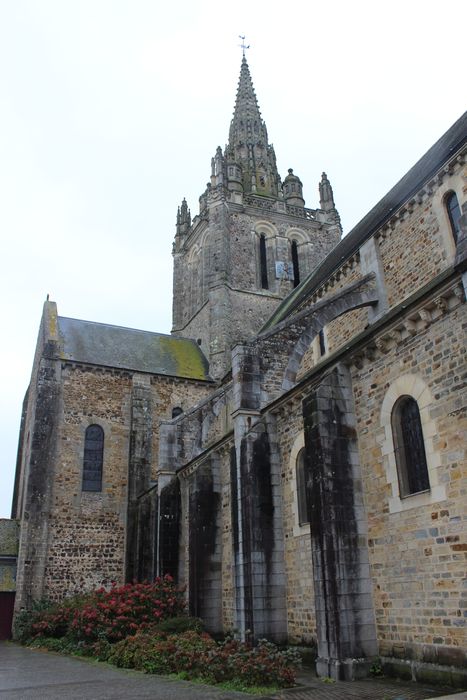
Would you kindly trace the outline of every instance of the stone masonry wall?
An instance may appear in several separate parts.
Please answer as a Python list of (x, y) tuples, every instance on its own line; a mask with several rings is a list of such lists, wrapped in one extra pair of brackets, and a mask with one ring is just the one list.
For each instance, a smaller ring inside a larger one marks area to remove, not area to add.
[[(59, 431), (57, 465), (52, 494), (53, 507), (50, 522), (49, 550), (45, 575), (45, 594), (53, 600), (104, 585), (109, 585), (112, 581), (123, 582), (127, 495), (131, 378), (123, 373), (90, 370), (83, 367), (67, 366), (62, 369), (63, 390), (62, 401), (63, 418)], [(102, 492), (82, 492), (82, 470), (84, 447), (84, 435), (87, 425), (97, 423), (104, 429), (104, 455)]]
[(298, 515), (296, 465), (299, 452), (304, 446), (302, 407), (300, 400), (293, 400), (282, 407), (277, 417), (278, 441), (280, 453), (284, 527), (284, 551), (287, 598), (287, 625), (289, 640), (294, 643), (310, 644), (316, 640), (316, 626), (310, 532), (309, 524), (300, 526)]
[[(136, 399), (134, 381), (128, 373), (105, 371), (69, 365), (63, 368), (63, 397), (62, 401), (63, 421), (60, 429), (57, 462), (59, 466), (53, 486), (53, 506), (50, 521), (49, 551), (46, 569), (46, 594), (53, 599), (61, 597), (65, 588), (68, 595), (102, 585), (109, 585), (111, 581), (123, 582), (125, 574), (125, 552), (128, 526), (127, 513), (130, 430), (135, 419), (131, 406)], [(148, 462), (145, 467), (146, 458), (141, 454), (143, 473), (141, 485), (135, 484), (134, 499), (158, 474), (159, 418), (171, 418), (172, 409), (176, 406), (186, 409), (207, 393), (208, 387), (205, 383), (155, 376), (146, 380), (148, 399), (151, 403), (152, 424), (148, 426), (150, 441)], [(81, 488), (85, 428), (92, 423), (98, 423), (104, 430), (104, 456), (102, 493), (83, 492)], [(137, 535), (132, 528), (132, 543)], [(135, 516), (132, 508), (130, 517)]]
[[(454, 310), (441, 316), (424, 330), (402, 340), (387, 354), (372, 362), (365, 362), (360, 369), (352, 368), (360, 455), (369, 525), (369, 550), (374, 589), (378, 635), (381, 655), (421, 659), (425, 661), (452, 664), (465, 663), (465, 623), (462, 588), (465, 572), (467, 545), (465, 538), (467, 515), (466, 503), (465, 448), (467, 443), (466, 394), (462, 379), (466, 364), (466, 325), (465, 304), (459, 304)], [(385, 443), (385, 427), (382, 423), (382, 405), (387, 391), (396, 384), (398, 392), (412, 394), (416, 381), (424, 383), (418, 391), (422, 391), (419, 402), (429, 395), (432, 400), (421, 414), (428, 460), (438, 466), (430, 475), (432, 494), (404, 498), (394, 511), (393, 489), (391, 485), (387, 451), (392, 448)], [(440, 488), (445, 497), (436, 498)], [(434, 477), (440, 484), (435, 488)]]
[[(455, 190), (461, 204), (466, 191), (467, 169), (455, 163), (453, 172), (444, 170), (437, 181), (433, 181), (395, 215), (391, 221), (378, 231), (374, 238), (376, 249), (381, 261), (382, 284), (386, 298), (381, 301), (390, 308), (400, 303), (454, 263), (455, 246), (443, 199), (447, 192)], [(331, 353), (346, 344), (356, 335), (367, 327), (370, 320), (368, 309), (363, 308), (349, 312), (329, 323), (325, 329), (327, 352)], [(340, 289), (363, 276), (359, 252), (346, 261), (311, 297), (307, 298), (297, 310), (299, 312), (334, 294)], [(304, 355), (298, 376), (303, 376), (321, 357), (313, 357), (313, 347)]]
[(467, 176), (467, 168), (457, 163), (451, 168), (445, 168), (436, 180), (429, 183), (391, 222), (380, 231), (379, 244), (389, 302), (390, 306), (398, 303), (452, 264), (454, 255), (454, 241), (444, 202), (445, 194), (450, 191), (456, 191), (460, 207), (465, 200)]
[[(226, 442), (221, 448), (208, 454), (204, 460), (181, 471), (180, 478), (182, 501), (182, 526), (180, 544), (180, 556), (179, 581), (186, 585), (191, 608), (194, 614), (204, 614), (213, 632), (231, 633), (235, 626), (235, 597), (232, 554), (233, 550), (232, 529), (231, 492), (230, 443)], [(192, 528), (195, 520), (196, 532)], [(215, 471), (211, 468), (215, 464)]]
[(160, 376), (153, 376), (151, 380), (152, 400), (152, 411), (154, 418), (152, 436), (152, 461), (150, 478), (155, 481), (160, 468), (166, 469), (167, 465), (159, 465), (159, 441), (160, 437), (159, 420), (172, 420), (172, 409), (178, 407), (185, 411), (191, 410), (197, 404), (208, 396), (212, 392), (213, 386), (205, 382), (197, 382)]

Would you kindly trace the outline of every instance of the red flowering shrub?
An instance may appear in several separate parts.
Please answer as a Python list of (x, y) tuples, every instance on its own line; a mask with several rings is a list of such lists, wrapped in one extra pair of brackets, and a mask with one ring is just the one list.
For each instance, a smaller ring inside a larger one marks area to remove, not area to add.
[(185, 606), (183, 592), (177, 589), (171, 577), (157, 578), (154, 583), (128, 584), (106, 590), (102, 588), (85, 596), (72, 598), (55, 605), (28, 613), (29, 618), (23, 629), (21, 640), (57, 651), (90, 655), (122, 667), (133, 668), (150, 673), (182, 673), (186, 679), (197, 678), (213, 683), (228, 681), (241, 686), (268, 685), (287, 687), (294, 684), (295, 670), (300, 661), (297, 652), (280, 650), (274, 645), (264, 640), (254, 647), (230, 638), (218, 644), (207, 634), (201, 632), (202, 622), (196, 618), (191, 618), (184, 614)]
[(177, 589), (171, 577), (157, 578), (154, 583), (127, 584), (119, 587), (113, 587), (110, 591), (100, 589), (91, 595), (85, 605), (75, 611), (70, 627), (70, 634), (78, 640), (89, 641), (104, 637), (111, 642), (120, 640), (141, 630), (148, 629), (164, 619), (178, 615), (185, 609), (185, 603), (182, 592)]
[(110, 642), (118, 641), (138, 631), (151, 628), (161, 621), (181, 614), (185, 608), (183, 592), (178, 589), (170, 576), (155, 579), (154, 583), (138, 583), (114, 586), (109, 590), (102, 588), (86, 596), (69, 600), (37, 614), (31, 628), (33, 639), (41, 636), (54, 637), (66, 636), (71, 640), (88, 644), (100, 639), (105, 639)]

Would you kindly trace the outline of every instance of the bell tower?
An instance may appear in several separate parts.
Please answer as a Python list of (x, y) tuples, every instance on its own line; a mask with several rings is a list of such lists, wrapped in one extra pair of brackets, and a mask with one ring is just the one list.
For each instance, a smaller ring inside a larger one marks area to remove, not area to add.
[(320, 209), (305, 209), (302, 181), (290, 168), (283, 182), (278, 172), (274, 147), (269, 143), (266, 125), (261, 115), (246, 57), (243, 55), (233, 116), (230, 126), (228, 143), (223, 150), (218, 146), (211, 162), (211, 175), (205, 191), (199, 198), (199, 213), (192, 219), (185, 199), (178, 210), (174, 245), (173, 334), (192, 338), (198, 341), (209, 360), (211, 377), (219, 379), (229, 370), (232, 347), (256, 334), (283, 298), (318, 265), (339, 240), (342, 232), (328, 178), (320, 184)]

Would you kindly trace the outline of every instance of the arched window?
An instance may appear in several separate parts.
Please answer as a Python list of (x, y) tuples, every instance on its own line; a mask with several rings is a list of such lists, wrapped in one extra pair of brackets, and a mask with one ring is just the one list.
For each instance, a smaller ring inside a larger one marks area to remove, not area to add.
[(183, 409), (181, 407), (177, 406), (172, 409), (172, 419), (175, 418), (183, 413)]
[(320, 330), (318, 334), (319, 344), (319, 348), (320, 356), (324, 356), (326, 353), (326, 345), (325, 338), (324, 329), (320, 329)]
[(461, 215), (460, 207), (457, 196), (455, 192), (450, 192), (445, 199), (445, 204), (449, 219), (451, 227), (452, 234), (456, 244), (460, 233), (460, 226), (459, 222)]
[(82, 490), (89, 491), (98, 492), (102, 490), (102, 474), (103, 464), (104, 434), (103, 430), (98, 424), (88, 426), (85, 433), (83, 469)]
[(259, 243), (260, 251), (260, 266), (261, 282), (261, 286), (264, 290), (269, 288), (268, 281), (267, 265), (266, 244), (266, 240), (264, 235), (261, 235)]
[(298, 516), (300, 526), (307, 524), (309, 522), (307, 504), (305, 470), (305, 463), (304, 458), (306, 449), (302, 448), (297, 456), (296, 465), (296, 480), (297, 494)]
[(298, 286), (300, 282), (299, 260), (298, 257), (298, 246), (296, 241), (292, 241), (291, 246), (291, 253), (293, 269), (294, 281), (294, 287)]
[(395, 453), (399, 484), (400, 498), (429, 490), (430, 486), (423, 434), (419, 408), (417, 402), (412, 396), (404, 395), (397, 400), (392, 410), (391, 420)]

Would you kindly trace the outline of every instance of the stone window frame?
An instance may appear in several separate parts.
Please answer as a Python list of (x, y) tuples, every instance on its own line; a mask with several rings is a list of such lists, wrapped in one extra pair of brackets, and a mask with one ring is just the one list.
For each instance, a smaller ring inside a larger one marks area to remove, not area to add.
[[(456, 246), (457, 246), (458, 237), (460, 234), (460, 226), (458, 231), (456, 229), (456, 222), (452, 219), (451, 208), (449, 202), (455, 197), (459, 211), (459, 220), (462, 214), (462, 211), (457, 193), (454, 189), (449, 189), (445, 194), (443, 198), (443, 202), (446, 213), (448, 218), (450, 230)], [(457, 220), (457, 226), (459, 226), (459, 222)]]
[(440, 239), (446, 255), (448, 259), (454, 259), (456, 252), (456, 242), (453, 234), (450, 220), (446, 205), (446, 198), (452, 193), (456, 194), (461, 212), (463, 204), (465, 201), (459, 194), (462, 190), (462, 177), (461, 173), (456, 173), (446, 177), (433, 196), (432, 203), (433, 211), (437, 218), (439, 225), (439, 231)]
[[(429, 505), (446, 499), (446, 486), (440, 483), (439, 472), (442, 463), (440, 452), (434, 448), (434, 438), (438, 431), (435, 420), (430, 415), (431, 411), (434, 406), (434, 400), (430, 389), (419, 375), (407, 374), (399, 377), (391, 383), (384, 397), (381, 408), (381, 426), (384, 431), (384, 437), (382, 443), (383, 464), (385, 469), (387, 482), (391, 487), (391, 493), (388, 500), (389, 513), (399, 513), (417, 507)], [(402, 396), (410, 396), (417, 402), (420, 414), (430, 486), (429, 491), (404, 496), (400, 496), (399, 482), (395, 451), (395, 444), (393, 435), (392, 414), (394, 406)]]
[(296, 227), (291, 227), (285, 232), (289, 243), (290, 259), (292, 262), (292, 255), (291, 251), (292, 243), (296, 242), (297, 250), (300, 282), (304, 280), (309, 272), (309, 239), (304, 231)]
[(289, 458), (289, 467), (293, 476), (291, 480), (292, 496), (293, 530), (294, 537), (306, 535), (310, 535), (310, 523), (300, 524), (298, 499), (297, 476), (297, 470), (296, 470), (298, 458), (300, 453), (305, 447), (304, 433), (302, 430), (296, 437), (292, 446)]
[[(102, 494), (104, 482), (104, 464), (106, 436), (106, 432), (104, 426), (98, 421), (92, 421), (85, 426), (83, 434), (83, 445), (81, 463), (81, 492), (87, 494), (91, 493), (94, 494)], [(100, 462), (100, 483), (99, 488), (85, 488), (84, 472), (86, 452), (86, 442), (89, 429), (95, 427), (100, 429), (102, 436), (102, 448)]]
[[(274, 287), (273, 262), (276, 258), (275, 242), (278, 232), (275, 226), (265, 221), (261, 221), (256, 223), (253, 230), (254, 238), (254, 247), (256, 262), (256, 278), (257, 289), (262, 292), (274, 292)], [(266, 262), (266, 268), (268, 287), (262, 287), (262, 272), (260, 256), (260, 240), (262, 236), (265, 240)]]
[(425, 449), (425, 443), (418, 404), (412, 396), (406, 394), (398, 398), (392, 409), (392, 424), (395, 447), (396, 463), (398, 468), (399, 488), (402, 497), (407, 497), (430, 490), (430, 484)]

